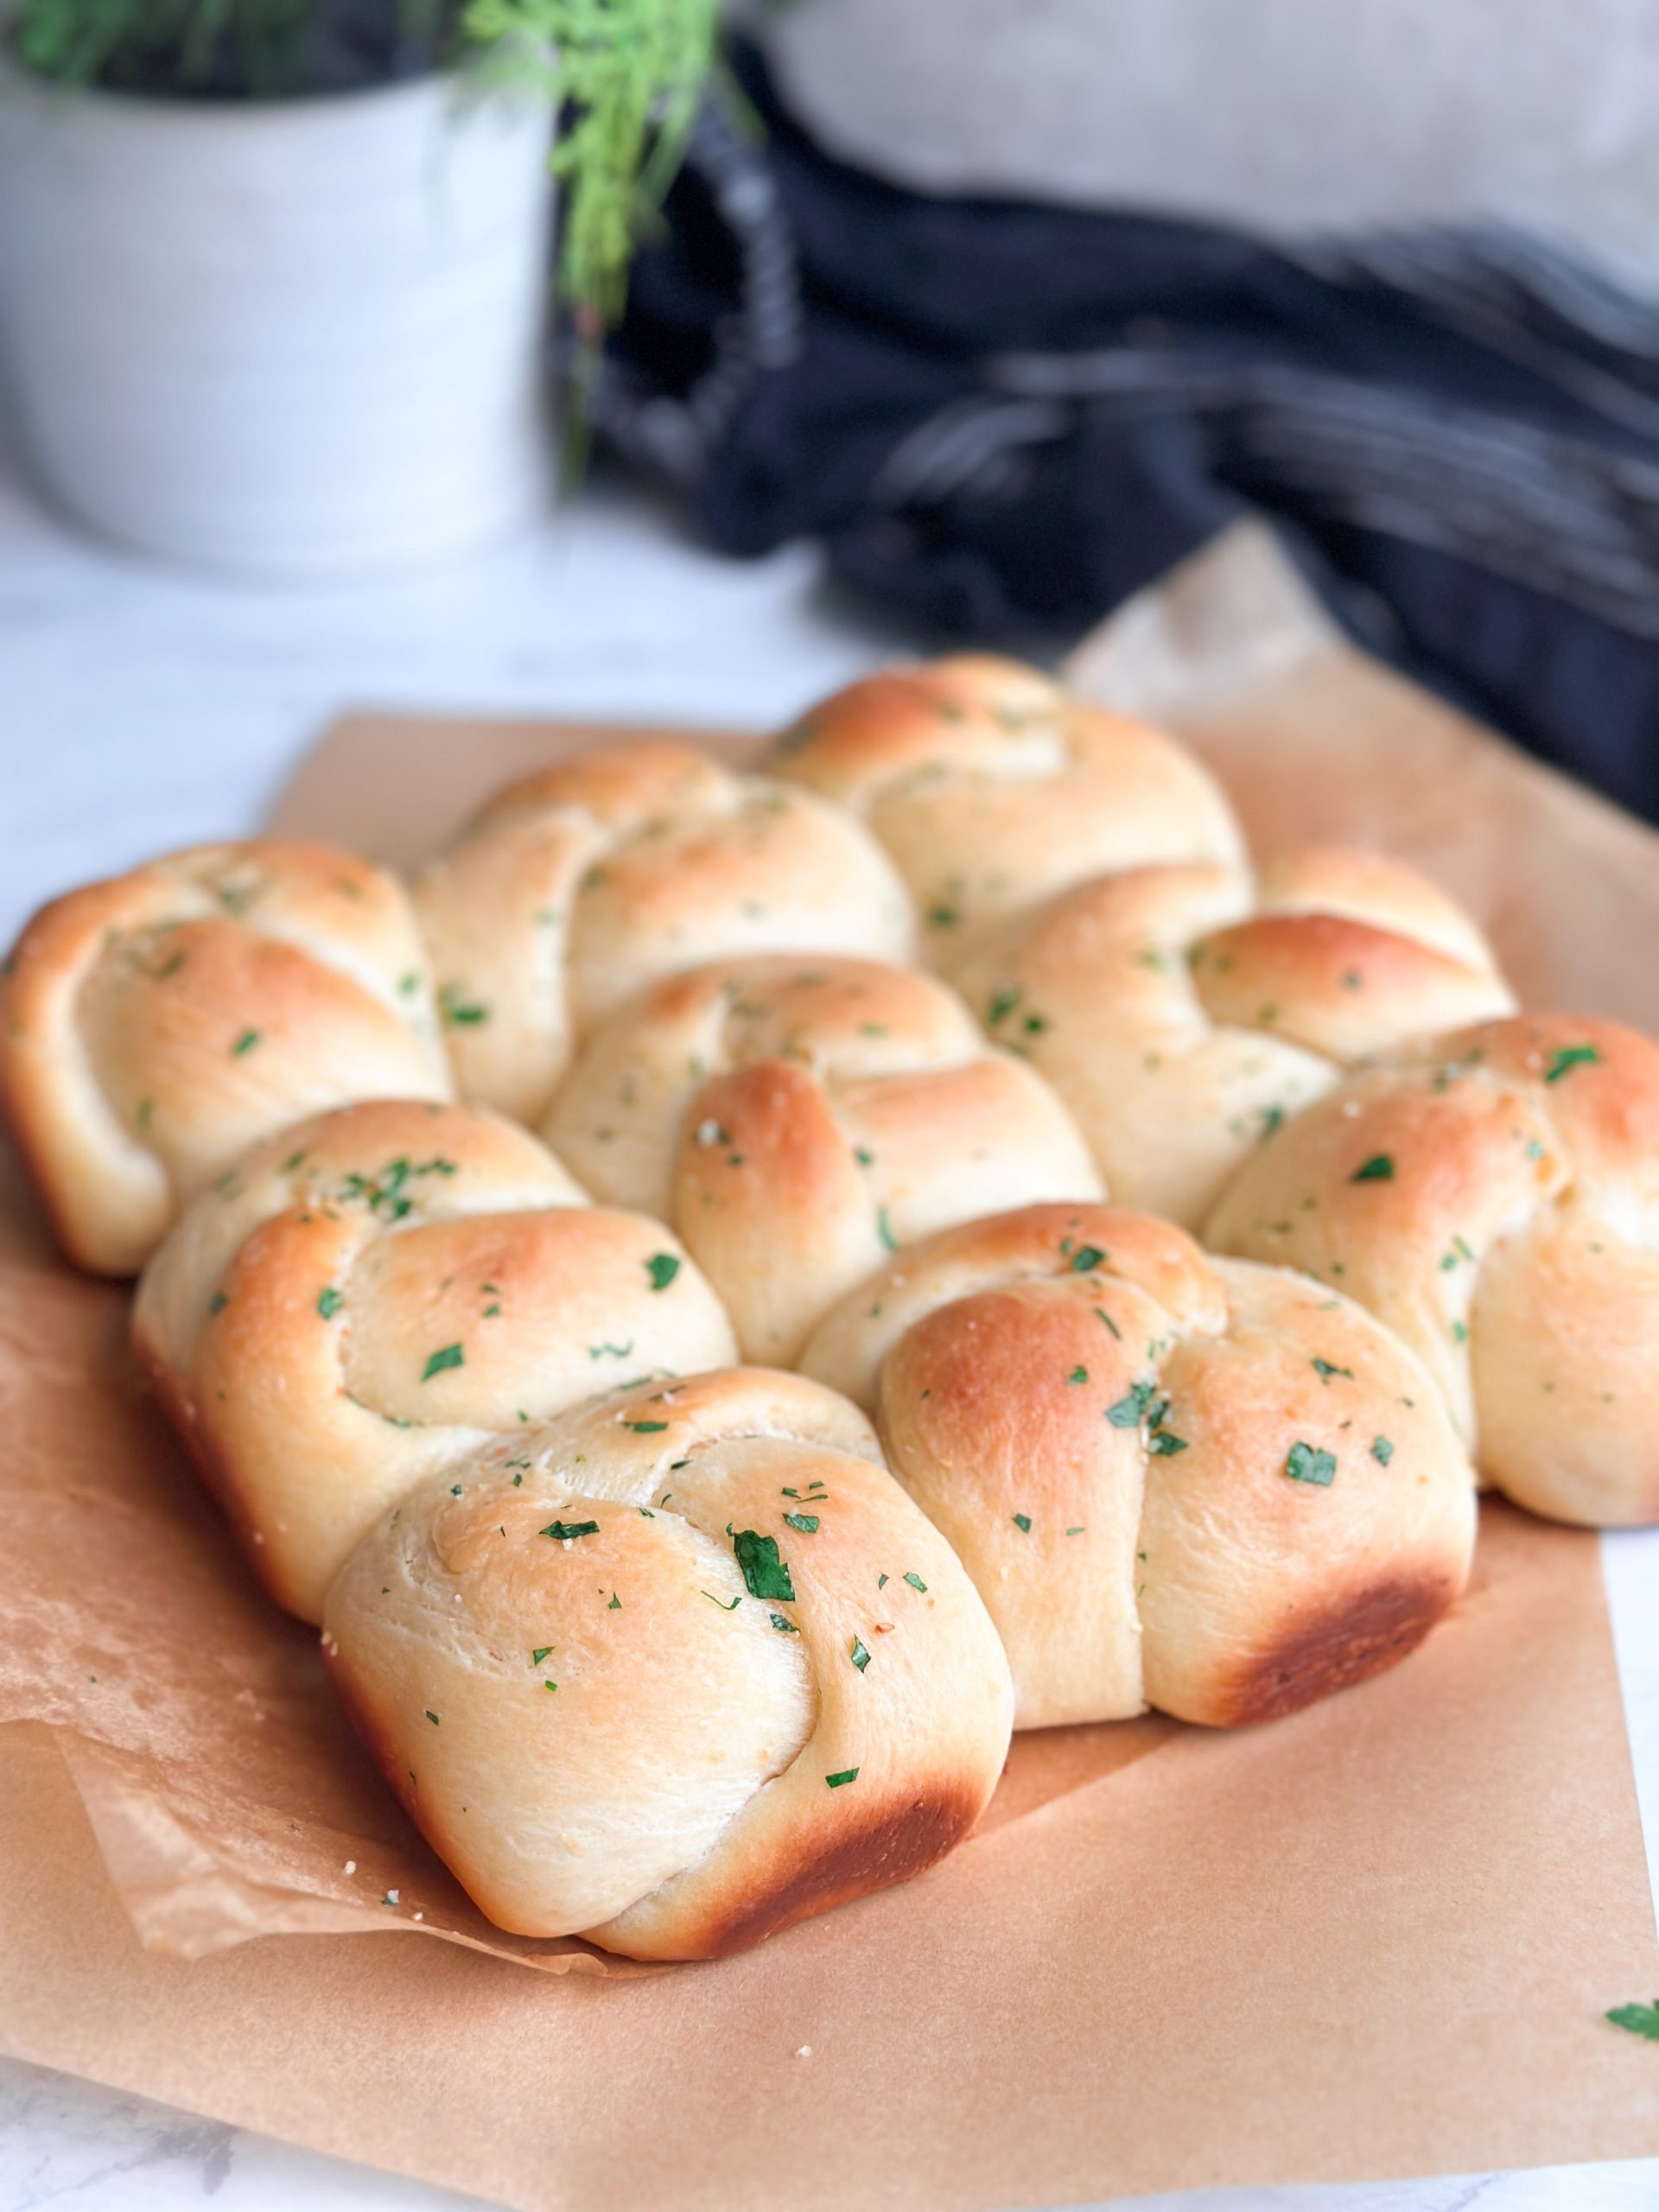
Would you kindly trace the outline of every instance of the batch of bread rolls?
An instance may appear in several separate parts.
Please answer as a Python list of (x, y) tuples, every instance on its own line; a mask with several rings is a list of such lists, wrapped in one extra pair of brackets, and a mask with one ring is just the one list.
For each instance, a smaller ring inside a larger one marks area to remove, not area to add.
[(1176, 741), (1007, 662), (976, 655), (874, 676), (820, 704), (738, 773), (689, 746), (639, 743), (588, 753), (505, 790), (408, 884), (344, 851), (262, 839), (187, 850), (54, 901), (26, 927), (0, 980), (0, 1104), (67, 1255), (96, 1274), (138, 1276), (132, 1335), (157, 1393), (270, 1596), (319, 1628), (337, 1691), (393, 1790), (483, 1911), (504, 1929), (655, 1960), (714, 1957), (934, 1863), (973, 1828), (1001, 1773), (1012, 1729), (1115, 1720), (1152, 1708), (1211, 1726), (1271, 1720), (1398, 1662), (1465, 1587), (1483, 1481), (1536, 1512), (1594, 1527), (1659, 1518), (1659, 1046), (1603, 1020), (1520, 1013), (1476, 926), (1412, 868), (1357, 849), (1279, 853), (1252, 871), (1224, 793)]

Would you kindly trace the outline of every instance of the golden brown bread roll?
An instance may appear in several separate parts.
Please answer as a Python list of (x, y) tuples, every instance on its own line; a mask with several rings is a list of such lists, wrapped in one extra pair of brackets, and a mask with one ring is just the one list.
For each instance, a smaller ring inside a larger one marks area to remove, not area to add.
[(1358, 1071), (1264, 1143), (1227, 1189), (1205, 1230), (1217, 1249), (1291, 1263), (1338, 1287), (1386, 1321), (1418, 1355), (1442, 1392), (1485, 1478), (1524, 1506), (1555, 1518), (1599, 1527), (1659, 1519), (1659, 1044), (1607, 1020), (1553, 1014), (1497, 1021), (1411, 1045)]
[(776, 957), (708, 966), (660, 983), (602, 1027), (581, 1058), (545, 1126), (549, 1140), (601, 1198), (656, 1212), (673, 1222), (728, 1306), (745, 1357), (789, 1364), (815, 1319), (896, 1246), (969, 1214), (1037, 1198), (1098, 1195), (1099, 1179), (1064, 1108), (1032, 1070), (983, 1041), (965, 1007), (944, 984), (923, 974), (850, 959)]
[(820, 1324), (802, 1367), (874, 1413), (890, 1466), (956, 1549), (982, 1593), (1010, 1656), (1019, 1727), (1124, 1718), (1151, 1704), (1188, 1720), (1228, 1726), (1279, 1716), (1393, 1664), (1418, 1643), (1464, 1586), (1475, 1532), (1473, 1476), (1433, 1388), (1408, 1352), (1359, 1306), (1287, 1270), (1209, 1260), (1181, 1230), (1143, 1214), (1093, 1206), (1041, 1206), (957, 1226), (899, 1255)]
[(0, 975), (0, 1103), (64, 1248), (80, 1266), (113, 1275), (137, 1272), (187, 1199), (270, 1130), (327, 1106), (367, 1096), (448, 1098), (452, 1085), (435, 1027), (426, 959), (404, 893), (389, 874), (323, 845), (255, 840), (192, 848), (53, 900), (29, 923)]
[(1092, 880), (990, 932), (953, 978), (993, 1037), (1028, 1056), (1068, 1103), (1115, 1198), (1195, 1226), (1261, 1136), (1329, 1087), (1352, 1061), (1407, 1038), (1509, 1013), (1515, 1003), (1474, 924), (1435, 885), (1402, 863), (1361, 850), (1323, 847), (1292, 852), (1266, 864), (1254, 887), (1241, 871), (1212, 866), (1161, 867)]
[(880, 1465), (874, 1436), (852, 1407), (799, 1376), (729, 1370), (603, 1399), (433, 1479), (377, 1522), (329, 1592), (323, 1644), (339, 1691), (404, 1805), (483, 1910), (500, 1927), (537, 1937), (576, 1934), (635, 1958), (702, 1958), (744, 1948), (798, 1920), (923, 1870), (969, 1833), (996, 1784), (1009, 1738), (1011, 1696), (1007, 1662), (982, 1605), (949, 1547)]
[(284, 1130), (248, 1155), (190, 1207), (145, 1270), (134, 1313), (135, 1346), (270, 1595), (304, 1618), (319, 1619), (327, 1583), (364, 1529), (421, 1475), (504, 1432), (513, 1433), (625, 1378), (702, 1367), (734, 1356), (729, 1325), (709, 1287), (663, 1226), (634, 1215), (592, 1208), (568, 1173), (529, 1133), (484, 1109), (382, 1101), (338, 1110)]
[(1239, 862), (1243, 847), (1229, 803), (1209, 772), (1173, 738), (1138, 721), (1076, 701), (1038, 671), (995, 656), (968, 654), (873, 675), (813, 707), (777, 741), (765, 764), (771, 774), (808, 785), (862, 816), (899, 866), (921, 916), (923, 950), (930, 963), (950, 973), (987, 926), (1089, 876), (1164, 861)]
[(886, 856), (859, 823), (811, 795), (728, 769), (690, 745), (644, 741), (582, 755), (504, 788), (416, 878), (414, 895), (432, 956), (447, 1038), (462, 1092), (533, 1123), (544, 1114), (576, 1041), (604, 1014), (658, 976), (718, 957), (782, 950), (840, 950), (904, 961), (912, 950), (913, 925), (907, 896)]

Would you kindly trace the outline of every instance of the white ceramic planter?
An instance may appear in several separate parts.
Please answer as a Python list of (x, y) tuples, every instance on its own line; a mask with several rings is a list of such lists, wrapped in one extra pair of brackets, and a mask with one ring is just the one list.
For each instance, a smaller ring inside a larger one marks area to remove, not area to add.
[(44, 488), (75, 515), (135, 547), (221, 570), (297, 580), (364, 573), (454, 553), (518, 526), (545, 505), (550, 475), (542, 358), (551, 209), (546, 105), (472, 97), (448, 78), (336, 98), (234, 106), (64, 92), (0, 70), (0, 353), (30, 458)]

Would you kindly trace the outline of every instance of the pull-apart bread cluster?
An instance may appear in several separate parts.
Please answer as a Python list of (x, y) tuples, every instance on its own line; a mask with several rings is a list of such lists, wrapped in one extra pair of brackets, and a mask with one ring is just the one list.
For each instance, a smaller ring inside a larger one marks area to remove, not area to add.
[(1475, 1534), (1475, 1471), (1535, 1511), (1593, 1524), (1659, 1519), (1659, 1047), (1608, 1022), (1521, 1014), (1476, 924), (1414, 870), (1370, 852), (1320, 849), (1249, 862), (1227, 798), (1178, 741), (1007, 660), (972, 654), (871, 676), (807, 712), (745, 771), (680, 743), (593, 750), (503, 790), (411, 881), (329, 848), (264, 839), (191, 849), (54, 901), (29, 925), (0, 974), (0, 1109), (67, 1255), (93, 1272), (136, 1275), (135, 1349), (267, 1591), (321, 1629), (333, 1679), (391, 1786), (482, 1909), (504, 1928), (661, 1960), (715, 1957), (932, 1864), (971, 1829), (998, 1781), (1012, 1728), (1115, 1719), (1152, 1707), (1213, 1726), (1275, 1719), (1404, 1658), (1464, 1589)]

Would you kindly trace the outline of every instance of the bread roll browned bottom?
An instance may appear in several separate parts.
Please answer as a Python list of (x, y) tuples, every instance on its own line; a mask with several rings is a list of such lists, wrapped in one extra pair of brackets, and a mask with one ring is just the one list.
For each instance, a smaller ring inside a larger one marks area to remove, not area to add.
[(1045, 1206), (964, 1224), (904, 1251), (825, 1319), (804, 1353), (804, 1369), (873, 1411), (893, 1470), (953, 1545), (978, 1586), (1010, 1655), (1019, 1727), (1123, 1718), (1152, 1705), (1189, 1720), (1230, 1726), (1283, 1715), (1391, 1664), (1418, 1643), (1465, 1585), (1475, 1531), (1473, 1477), (1427, 1378), (1402, 1346), (1357, 1305), (1290, 1271), (1210, 1260), (1174, 1225), (1116, 1208)]
[(995, 1788), (1007, 1746), (1012, 1700), (1006, 1659), (983, 1607), (950, 1547), (880, 1465), (874, 1435), (853, 1406), (804, 1377), (741, 1369), (616, 1394), (444, 1471), (381, 1518), (346, 1564), (327, 1599), (323, 1645), (338, 1689), (394, 1789), (478, 1904), (500, 1927), (533, 1936), (576, 1935), (634, 1958), (709, 1958), (747, 1948), (794, 1922), (923, 1871), (968, 1834)]

